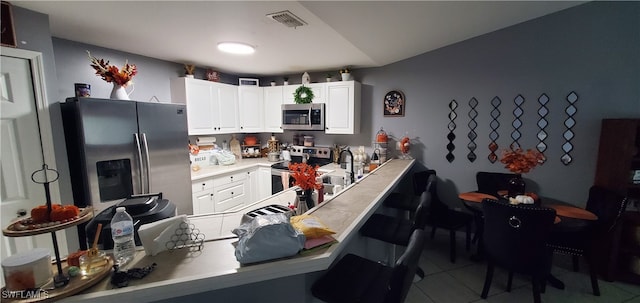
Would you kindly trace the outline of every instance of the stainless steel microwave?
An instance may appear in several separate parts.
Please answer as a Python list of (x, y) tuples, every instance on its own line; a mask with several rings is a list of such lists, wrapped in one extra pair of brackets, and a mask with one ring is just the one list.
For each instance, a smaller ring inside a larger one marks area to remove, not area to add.
[(325, 130), (325, 103), (308, 103), (306, 104), (285, 104), (281, 105), (282, 111), (282, 129), (289, 130)]

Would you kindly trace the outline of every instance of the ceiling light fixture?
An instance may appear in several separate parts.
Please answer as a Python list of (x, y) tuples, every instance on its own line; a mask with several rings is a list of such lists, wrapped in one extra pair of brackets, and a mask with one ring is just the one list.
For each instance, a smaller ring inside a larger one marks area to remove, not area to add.
[(252, 46), (244, 43), (234, 42), (220, 42), (217, 47), (221, 51), (233, 54), (251, 54), (255, 52), (255, 48)]

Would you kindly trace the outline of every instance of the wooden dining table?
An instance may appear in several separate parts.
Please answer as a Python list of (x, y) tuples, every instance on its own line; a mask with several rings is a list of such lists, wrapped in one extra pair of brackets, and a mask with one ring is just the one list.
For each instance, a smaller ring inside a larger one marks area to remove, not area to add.
[[(568, 203), (548, 197), (540, 197), (541, 202), (539, 206), (548, 207), (556, 210), (556, 217), (554, 223), (557, 224), (561, 222), (563, 217), (567, 218), (594, 221), (598, 219), (596, 215), (586, 209), (577, 207)], [(458, 196), (466, 207), (474, 214), (476, 222), (476, 233), (479, 234), (475, 237), (478, 241), (478, 246), (476, 260), (481, 254), (481, 235), (483, 226), (482, 221), (482, 208), (481, 204), (484, 199), (500, 200), (498, 198), (492, 195), (476, 192), (465, 192), (458, 195)], [(503, 194), (502, 191), (498, 191), (499, 195)]]
[[(595, 214), (583, 208), (578, 207), (562, 201), (548, 197), (539, 197), (540, 201), (539, 206), (546, 207), (556, 210), (556, 217), (554, 223), (558, 225), (567, 224), (573, 224), (580, 221), (595, 221), (599, 218)], [(476, 231), (477, 247), (476, 254), (470, 257), (473, 261), (478, 261), (483, 259), (482, 238), (483, 222), (482, 203), (483, 199), (508, 200), (504, 197), (497, 198), (491, 195), (475, 192), (465, 192), (458, 195), (465, 206), (474, 214), (476, 222)], [(549, 275), (548, 281), (553, 287), (564, 289), (564, 283), (552, 275)], [(563, 218), (566, 223), (561, 223)], [(503, 196), (499, 190), (498, 194)]]

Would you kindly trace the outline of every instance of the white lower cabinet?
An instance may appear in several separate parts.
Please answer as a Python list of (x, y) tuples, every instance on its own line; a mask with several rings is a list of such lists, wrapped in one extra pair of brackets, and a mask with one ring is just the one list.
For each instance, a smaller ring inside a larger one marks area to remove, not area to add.
[(204, 180), (200, 180), (192, 183), (192, 198), (193, 214), (197, 214), (210, 213), (214, 212), (214, 200), (213, 179), (206, 179)]
[(193, 211), (193, 215), (217, 213), (238, 209), (269, 197), (272, 195), (272, 179), (270, 167), (256, 166), (251, 168), (247, 168), (223, 175), (207, 178), (192, 182), (192, 189)]
[(215, 208), (215, 212), (222, 212), (234, 208), (238, 206), (243, 206), (248, 200), (248, 193), (246, 190), (246, 181), (238, 181), (230, 184), (225, 185), (221, 186), (215, 188), (214, 199)]
[(242, 171), (228, 175), (215, 177), (213, 180), (214, 190), (214, 196), (215, 212), (222, 212), (234, 208), (238, 206), (242, 206), (249, 201), (249, 194), (247, 178), (248, 175), (246, 171)]

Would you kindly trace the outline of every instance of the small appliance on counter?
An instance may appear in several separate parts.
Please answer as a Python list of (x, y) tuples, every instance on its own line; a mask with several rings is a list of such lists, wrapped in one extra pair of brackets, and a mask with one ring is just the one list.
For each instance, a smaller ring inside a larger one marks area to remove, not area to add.
[(93, 241), (98, 228), (98, 224), (102, 223), (102, 231), (97, 242), (99, 250), (107, 250), (113, 248), (113, 243), (110, 224), (117, 207), (125, 207), (128, 214), (133, 218), (134, 226), (134, 239), (137, 246), (143, 245), (137, 232), (141, 225), (176, 216), (176, 205), (166, 199), (162, 199), (162, 192), (156, 194), (152, 194), (133, 196), (115, 205), (105, 209), (97, 215), (88, 223), (86, 228), (87, 242), (91, 243)]
[(279, 146), (278, 141), (275, 137), (276, 136), (271, 136), (271, 138), (268, 142), (268, 160), (272, 162), (276, 162), (280, 160), (280, 150)]

